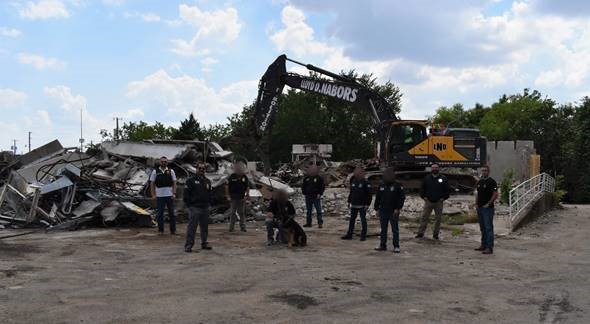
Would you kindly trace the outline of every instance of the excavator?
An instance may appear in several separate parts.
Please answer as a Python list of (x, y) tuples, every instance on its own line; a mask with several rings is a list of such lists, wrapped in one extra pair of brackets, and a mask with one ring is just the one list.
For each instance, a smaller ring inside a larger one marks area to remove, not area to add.
[[(285, 86), (338, 99), (364, 111), (371, 116), (376, 140), (375, 158), (379, 161), (379, 170), (367, 172), (367, 177), (373, 182), (379, 181), (385, 168), (391, 166), (395, 167), (398, 180), (408, 189), (418, 189), (429, 166), (435, 163), (439, 165), (448, 179), (450, 185), (455, 191), (466, 192), (473, 191), (477, 180), (472, 174), (461, 172), (461, 168), (477, 168), (485, 164), (487, 139), (481, 136), (478, 129), (464, 128), (449, 128), (435, 127), (425, 120), (401, 120), (396, 116), (392, 106), (381, 95), (359, 83), (356, 79), (334, 73), (309, 64), (305, 64), (281, 55), (270, 65), (260, 80), (258, 94), (255, 104), (255, 116), (254, 120), (258, 136), (263, 136), (269, 132), (277, 112), (279, 98)], [(287, 71), (287, 61), (304, 67), (320, 76), (306, 76)]]

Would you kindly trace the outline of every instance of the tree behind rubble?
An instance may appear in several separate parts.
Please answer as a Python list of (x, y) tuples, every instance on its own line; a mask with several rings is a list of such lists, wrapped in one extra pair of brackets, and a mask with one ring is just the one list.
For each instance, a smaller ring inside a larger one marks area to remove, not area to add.
[(181, 122), (180, 128), (175, 129), (171, 127), (171, 139), (178, 140), (205, 140), (203, 131), (198, 121), (194, 117), (192, 111), (187, 118)]

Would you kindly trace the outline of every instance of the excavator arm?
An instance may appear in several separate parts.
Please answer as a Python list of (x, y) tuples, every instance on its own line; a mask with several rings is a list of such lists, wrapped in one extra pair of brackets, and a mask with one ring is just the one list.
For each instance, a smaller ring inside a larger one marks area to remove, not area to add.
[[(270, 66), (260, 80), (258, 96), (255, 105), (255, 121), (258, 134), (262, 135), (268, 132), (272, 126), (278, 107), (278, 98), (286, 85), (292, 88), (316, 93), (341, 100), (359, 107), (369, 113), (372, 118), (375, 130), (381, 134), (385, 121), (397, 120), (392, 108), (382, 96), (362, 85), (353, 79), (327, 71), (309, 64), (304, 64), (290, 59), (281, 54)], [(322, 79), (286, 72), (286, 60), (301, 65), (321, 75), (327, 76), (332, 79)]]

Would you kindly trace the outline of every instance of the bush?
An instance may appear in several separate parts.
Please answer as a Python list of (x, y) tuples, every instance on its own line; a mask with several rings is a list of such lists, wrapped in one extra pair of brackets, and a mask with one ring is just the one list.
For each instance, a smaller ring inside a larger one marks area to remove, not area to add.
[(504, 205), (509, 203), (509, 195), (514, 181), (515, 173), (514, 169), (510, 168), (505, 171), (501, 183), (500, 182), (501, 201)]

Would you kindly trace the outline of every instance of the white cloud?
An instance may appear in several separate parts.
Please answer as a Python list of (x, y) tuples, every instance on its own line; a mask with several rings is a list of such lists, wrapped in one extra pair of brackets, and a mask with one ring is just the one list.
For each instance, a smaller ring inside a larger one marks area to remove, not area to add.
[(4, 109), (5, 108), (13, 108), (21, 106), (26, 100), (27, 96), (24, 92), (17, 91), (9, 88), (0, 88), (0, 108)]
[(102, 0), (102, 2), (104, 5), (111, 6), (121, 6), (124, 2), (124, 0)]
[(327, 54), (334, 50), (329, 46), (314, 39), (314, 31), (305, 21), (305, 15), (302, 11), (292, 6), (287, 6), (283, 8), (281, 15), (281, 19), (284, 26), (284, 29), (278, 31), (270, 36), (271, 41), (273, 42), (279, 51), (291, 51), (300, 56), (308, 54)]
[(49, 97), (58, 100), (61, 104), (61, 108), (67, 112), (75, 112), (81, 109), (86, 109), (87, 101), (85, 97), (81, 95), (73, 95), (70, 88), (66, 86), (62, 85), (51, 87), (44, 87), (44, 93)]
[(258, 81), (242, 81), (231, 84), (217, 91), (208, 85), (204, 80), (192, 77), (186, 74), (175, 77), (169, 75), (166, 71), (161, 69), (139, 81), (129, 82), (127, 90), (127, 97), (141, 102), (146, 106), (156, 111), (164, 112), (176, 116), (185, 116), (192, 111), (204, 124), (223, 122), (227, 116), (239, 112), (244, 105), (250, 103), (256, 95)]
[[(202, 10), (196, 6), (192, 7), (184, 4), (179, 5), (179, 22), (190, 25), (197, 30), (195, 35), (189, 40), (177, 39), (172, 40), (173, 45), (172, 52), (182, 56), (192, 57), (207, 54), (211, 51), (205, 44), (209, 42), (213, 42), (225, 44), (230, 43), (238, 37), (242, 26), (238, 16), (238, 11), (232, 7), (211, 11), (206, 11)], [(174, 21), (170, 24), (179, 24)]]
[(37, 112), (37, 116), (44, 126), (51, 127), (52, 125), (52, 121), (50, 117), (49, 112), (46, 110), (38, 110)]
[(63, 1), (57, 0), (41, 0), (36, 2), (28, 1), (24, 8), (22, 8), (18, 11), (21, 17), (33, 20), (43, 20), (53, 18), (68, 18), (70, 14)]
[(2, 36), (10, 38), (17, 38), (22, 35), (21, 31), (12, 28), (0, 27), (0, 36)]
[(66, 65), (66, 63), (55, 58), (46, 58), (42, 56), (36, 54), (26, 53), (19, 53), (17, 56), (18, 61), (22, 64), (30, 65), (34, 66), (38, 70), (47, 70), (45, 69), (54, 70), (58, 70), (63, 69)]
[[(373, 73), (381, 82), (392, 80), (404, 93), (402, 112), (403, 117), (420, 118), (433, 113), (438, 106), (462, 102), (468, 107), (476, 102), (490, 103), (504, 93), (516, 93), (526, 87), (539, 86), (543, 92), (553, 95), (552, 89), (559, 93), (569, 93), (569, 96), (554, 96), (559, 100), (573, 100), (590, 81), (590, 21), (581, 17), (564, 17), (556, 15), (539, 15), (533, 11), (529, 1), (516, 1), (505, 13), (490, 16), (484, 15), (485, 3), (452, 1), (447, 4), (431, 3), (437, 11), (436, 15), (423, 15), (425, 4), (413, 3), (409, 5), (383, 1), (347, 2), (348, 6), (299, 0), (294, 0), (282, 10), (280, 27), (272, 26), (268, 34), (276, 49), (304, 62), (317, 65), (333, 72), (354, 69), (360, 73)], [(326, 30), (328, 38), (318, 39), (316, 32), (307, 22), (304, 11), (294, 5), (299, 3), (302, 7), (321, 12), (329, 12), (336, 17)], [(304, 68), (290, 64), (290, 69), (298, 73), (307, 73)], [(394, 11), (386, 11), (385, 7), (396, 7)], [(346, 19), (347, 25), (341, 24)]]
[(83, 124), (83, 130), (86, 143), (100, 140), (100, 129), (107, 129), (113, 125), (110, 116), (101, 115), (97, 117), (87, 108), (87, 99), (82, 95), (72, 93), (71, 88), (65, 85), (59, 85), (51, 87), (44, 87), (44, 94), (48, 97), (55, 100), (59, 105), (62, 110), (61, 113), (52, 114), (52, 117), (59, 116), (64, 125), (60, 124), (59, 131), (65, 139), (69, 141), (67, 145), (74, 144), (75, 139), (79, 138), (79, 133), (80, 111), (82, 112)]
[(218, 63), (218, 60), (212, 57), (207, 57), (201, 60), (201, 62), (202, 66), (201, 71), (205, 73), (208, 73), (212, 71), (212, 66)]
[(146, 13), (132, 12), (133, 13), (125, 12), (124, 15), (125, 18), (133, 18), (137, 17), (141, 19), (146, 22), (151, 23), (160, 22), (162, 18), (158, 15), (150, 12)]
[(130, 109), (124, 112), (111, 113), (110, 116), (112, 118), (116, 118), (116, 117), (124, 119), (131, 119), (143, 117), (145, 115), (143, 110), (138, 108), (133, 108), (135, 109)]

